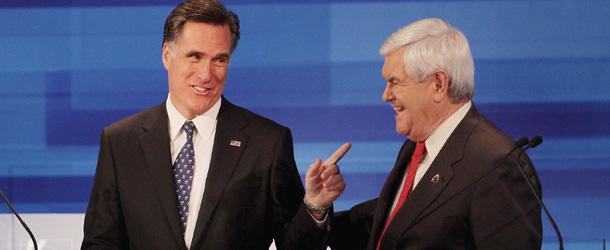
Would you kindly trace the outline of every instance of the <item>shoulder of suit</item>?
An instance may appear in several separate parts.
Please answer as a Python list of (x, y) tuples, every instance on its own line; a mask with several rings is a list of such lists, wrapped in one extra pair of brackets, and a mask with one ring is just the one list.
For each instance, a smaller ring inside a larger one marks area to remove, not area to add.
[(122, 133), (133, 131), (140, 131), (144, 123), (153, 120), (166, 118), (164, 119), (167, 120), (167, 112), (165, 108), (165, 103), (162, 104), (148, 108), (148, 109), (133, 114), (113, 123), (105, 128), (106, 131), (111, 134)]
[(233, 104), (227, 101), (226, 103), (223, 103), (223, 105), (227, 105), (227, 110), (225, 111), (229, 114), (219, 114), (219, 119), (242, 119), (248, 123), (248, 125), (252, 125), (259, 128), (264, 127), (271, 129), (282, 129), (286, 128), (286, 127), (274, 121), (269, 118), (265, 117), (247, 109)]
[(504, 132), (494, 124), (494, 123), (482, 116), (482, 118), (474, 128), (468, 137), (467, 150), (479, 151), (489, 156), (500, 155), (504, 155), (515, 146), (515, 140), (509, 135)]

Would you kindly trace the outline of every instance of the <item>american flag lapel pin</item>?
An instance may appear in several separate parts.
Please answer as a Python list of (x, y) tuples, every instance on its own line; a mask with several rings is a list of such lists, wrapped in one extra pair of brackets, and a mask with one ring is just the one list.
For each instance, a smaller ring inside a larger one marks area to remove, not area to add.
[(230, 146), (237, 147), (241, 147), (241, 141), (233, 140), (231, 140), (230, 145)]

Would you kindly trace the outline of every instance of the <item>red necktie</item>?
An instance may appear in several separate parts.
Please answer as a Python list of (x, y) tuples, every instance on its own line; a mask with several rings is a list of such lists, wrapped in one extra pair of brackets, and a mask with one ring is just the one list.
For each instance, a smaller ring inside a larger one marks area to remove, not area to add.
[(415, 174), (417, 170), (418, 166), (421, 161), (423, 155), (426, 150), (425, 146), (425, 142), (419, 142), (417, 145), (415, 150), (411, 158), (411, 162), (409, 166), (408, 171), (404, 185), (397, 204), (391, 215), (388, 220), (380, 237), (378, 243), (377, 250), (379, 250), (380, 242), (383, 237), (388, 226), (393, 218), (397, 212), (401, 207), (408, 196), (412, 188), (414, 181)]

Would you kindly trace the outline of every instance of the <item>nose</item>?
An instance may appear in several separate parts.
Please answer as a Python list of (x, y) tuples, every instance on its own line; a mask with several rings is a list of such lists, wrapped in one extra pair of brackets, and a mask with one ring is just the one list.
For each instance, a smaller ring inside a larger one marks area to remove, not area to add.
[(389, 102), (393, 100), (394, 98), (393, 93), (392, 93), (390, 84), (388, 83), (386, 86), (382, 95), (382, 99), (386, 102)]
[(196, 78), (205, 83), (212, 81), (211, 80), (213, 75), (213, 71), (211, 62), (201, 62), (201, 64), (196, 70)]

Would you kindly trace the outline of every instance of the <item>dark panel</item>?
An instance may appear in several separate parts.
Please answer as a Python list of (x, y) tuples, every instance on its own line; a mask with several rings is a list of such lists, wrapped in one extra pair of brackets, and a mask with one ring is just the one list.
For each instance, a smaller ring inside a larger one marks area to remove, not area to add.
[[(295, 142), (370, 141), (388, 141), (403, 140), (404, 136), (396, 134), (393, 110), (388, 107), (368, 106), (360, 107), (301, 107), (279, 108), (254, 108), (253, 111), (276, 121), (290, 128), (293, 132)], [(610, 103), (530, 103), (526, 104), (482, 104), (477, 106), (483, 113), (501, 129), (515, 138), (526, 136), (540, 135), (544, 138), (585, 137), (606, 136), (610, 135), (610, 109)], [(96, 145), (99, 141), (99, 135), (102, 128), (120, 119), (138, 112), (134, 110), (118, 111), (74, 111), (68, 109), (47, 111), (47, 145)], [(538, 110), (539, 106), (549, 110), (546, 111)], [(580, 110), (568, 111), (576, 107)]]
[[(37, 204), (44, 206), (48, 203), (88, 203), (90, 192), (93, 182), (93, 176), (48, 176), (46, 177), (0, 177), (0, 187), (10, 201), (15, 205), (22, 203)], [(543, 198), (583, 198), (606, 197), (610, 196), (604, 181), (610, 179), (610, 170), (600, 169), (584, 169), (579, 171), (569, 170), (546, 170), (538, 172), (543, 188)], [(348, 186), (340, 199), (347, 200), (364, 201), (378, 196), (387, 177), (388, 173), (342, 173)], [(72, 211), (57, 211), (60, 212), (75, 212), (73, 208), (64, 208)], [(8, 208), (1, 208), (0, 212), (9, 212)]]

